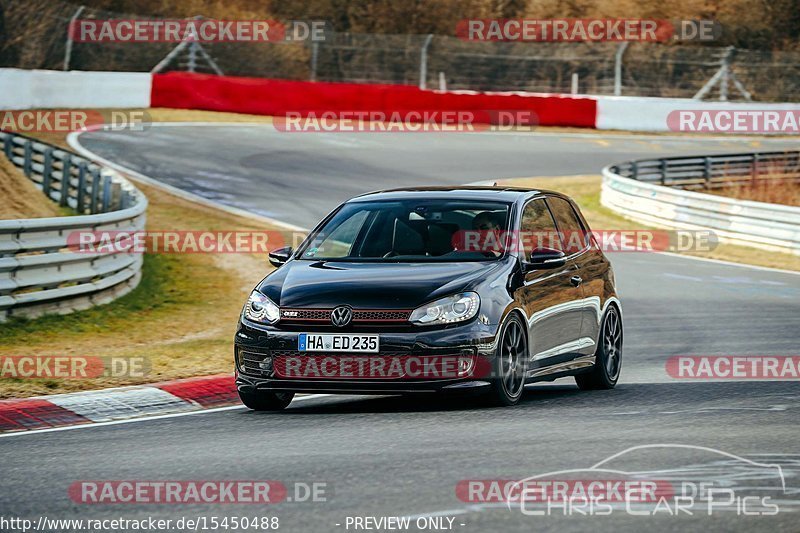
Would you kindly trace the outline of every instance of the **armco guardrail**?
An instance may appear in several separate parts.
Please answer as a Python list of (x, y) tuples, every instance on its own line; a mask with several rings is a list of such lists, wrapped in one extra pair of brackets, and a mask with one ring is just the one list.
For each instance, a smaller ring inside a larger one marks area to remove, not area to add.
[(676, 229), (711, 229), (722, 240), (769, 250), (776, 250), (800, 255), (800, 207), (741, 200), (697, 192), (689, 189), (710, 188), (747, 183), (762, 180), (800, 180), (800, 152), (769, 152), (761, 153), (671, 158), (625, 162), (604, 168), (601, 201), (603, 205), (631, 219), (654, 226)]
[(147, 200), (143, 194), (115, 171), (96, 164), (74, 153), (13, 133), (0, 132), (0, 145), (6, 157), (24, 172), (44, 194), (61, 205), (71, 207), (79, 215), (51, 218), (12, 220), (0, 220), (0, 322), (11, 315), (38, 316), (47, 313), (66, 313), (107, 302), (130, 291), (138, 284), (141, 275), (142, 255), (135, 253), (75, 252), (68, 247), (68, 236), (73, 232), (106, 231), (136, 231), (144, 229)]

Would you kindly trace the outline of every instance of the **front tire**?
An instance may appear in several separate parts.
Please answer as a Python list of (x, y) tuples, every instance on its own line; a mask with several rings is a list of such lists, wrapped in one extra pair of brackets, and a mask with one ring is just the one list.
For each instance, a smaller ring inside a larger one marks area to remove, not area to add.
[(614, 388), (619, 378), (622, 362), (622, 349), (623, 333), (621, 315), (616, 306), (610, 305), (603, 319), (602, 326), (595, 355), (595, 362), (590, 373), (577, 375), (575, 377), (576, 383), (581, 390), (606, 390)]
[(501, 329), (495, 360), (495, 376), (492, 380), (491, 391), (486, 395), (490, 404), (496, 406), (511, 406), (517, 404), (521, 399), (524, 389), (528, 357), (528, 348), (526, 329), (523, 322), (515, 312), (510, 316)]
[(259, 391), (250, 393), (239, 391), (239, 396), (242, 403), (250, 409), (257, 411), (279, 411), (285, 409), (290, 403), (294, 396), (294, 392), (281, 392)]

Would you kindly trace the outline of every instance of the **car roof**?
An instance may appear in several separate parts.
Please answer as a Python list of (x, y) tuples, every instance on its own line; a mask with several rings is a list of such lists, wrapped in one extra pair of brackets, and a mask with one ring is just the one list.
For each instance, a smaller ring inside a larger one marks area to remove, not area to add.
[(464, 186), (457, 187), (425, 187), (392, 189), (367, 193), (353, 198), (350, 202), (374, 201), (385, 200), (430, 199), (484, 200), (492, 201), (513, 202), (539, 194), (551, 194), (564, 197), (563, 194), (547, 190), (516, 187)]

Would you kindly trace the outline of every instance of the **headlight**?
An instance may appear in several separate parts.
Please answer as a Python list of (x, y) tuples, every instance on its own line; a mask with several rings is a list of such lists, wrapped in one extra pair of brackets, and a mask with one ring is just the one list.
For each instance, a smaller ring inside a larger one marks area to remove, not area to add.
[(480, 299), (477, 293), (471, 292), (467, 292), (440, 299), (425, 305), (414, 310), (409, 317), (409, 321), (417, 324), (424, 325), (444, 324), (464, 321), (473, 318), (478, 312), (480, 304)]
[(265, 296), (258, 291), (253, 291), (244, 307), (244, 316), (250, 321), (264, 323), (274, 323), (278, 321), (280, 314), (278, 306)]

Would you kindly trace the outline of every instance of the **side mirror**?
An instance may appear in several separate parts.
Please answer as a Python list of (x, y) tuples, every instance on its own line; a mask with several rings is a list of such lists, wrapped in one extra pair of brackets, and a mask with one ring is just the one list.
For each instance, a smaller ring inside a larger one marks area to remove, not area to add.
[(558, 268), (565, 265), (566, 261), (566, 256), (563, 251), (547, 248), (537, 248), (531, 251), (530, 260), (523, 262), (523, 268), (525, 272), (533, 270), (549, 269)]
[(287, 262), (291, 256), (293, 251), (292, 247), (288, 246), (272, 250), (268, 255), (270, 263), (277, 268), (281, 266)]

